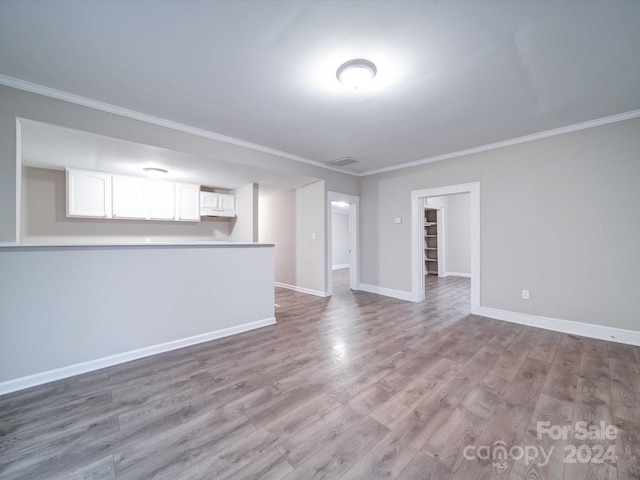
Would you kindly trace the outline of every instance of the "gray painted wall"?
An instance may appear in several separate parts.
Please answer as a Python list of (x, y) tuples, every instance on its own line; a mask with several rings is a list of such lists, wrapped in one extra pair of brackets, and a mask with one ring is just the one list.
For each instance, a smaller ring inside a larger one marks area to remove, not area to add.
[(229, 240), (235, 242), (251, 242), (258, 241), (258, 212), (259, 186), (253, 183), (230, 192), (236, 196), (236, 217), (230, 220), (230, 231)]
[(325, 250), (325, 230), (326, 226), (325, 211), (325, 182), (321, 181), (296, 189), (296, 209), (295, 213), (296, 237), (296, 281), (294, 285), (317, 292), (325, 293)]
[(332, 211), (332, 266), (349, 264), (350, 260), (349, 255), (349, 214), (340, 212)]
[[(640, 251), (637, 247), (640, 230), (639, 212), (640, 198), (640, 118), (421, 166), (361, 178), (361, 282), (409, 292), (411, 286), (410, 221), (394, 224), (394, 217), (410, 218), (410, 190), (480, 181), (481, 186), (481, 305), (505, 310), (634, 330), (639, 330), (637, 314), (640, 309), (640, 296), (636, 293), (640, 282)], [(531, 300), (521, 300), (521, 289), (530, 289)]]
[(296, 285), (296, 224), (296, 190), (278, 191), (266, 191), (261, 188), (259, 196), (259, 242), (275, 243), (275, 281), (289, 285)]
[(317, 182), (294, 190), (282, 191), (261, 191), (260, 198), (259, 238), (261, 242), (275, 243), (275, 281), (288, 285), (323, 293), (325, 280), (325, 212), (324, 208), (325, 188), (324, 182)]
[(265, 246), (143, 246), (0, 248), (0, 382), (118, 355), (273, 318), (274, 314), (273, 271), (273, 248)]

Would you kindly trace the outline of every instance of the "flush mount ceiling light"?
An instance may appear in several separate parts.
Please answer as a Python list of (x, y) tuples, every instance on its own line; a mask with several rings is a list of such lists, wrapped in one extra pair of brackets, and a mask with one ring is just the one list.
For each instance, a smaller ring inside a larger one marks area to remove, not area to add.
[(168, 170), (160, 168), (154, 167), (144, 167), (142, 170), (146, 173), (152, 176), (161, 176), (168, 173)]
[(338, 69), (336, 73), (338, 80), (346, 86), (353, 89), (360, 89), (369, 83), (375, 76), (377, 72), (376, 66), (370, 61), (363, 59), (353, 59), (342, 64)]

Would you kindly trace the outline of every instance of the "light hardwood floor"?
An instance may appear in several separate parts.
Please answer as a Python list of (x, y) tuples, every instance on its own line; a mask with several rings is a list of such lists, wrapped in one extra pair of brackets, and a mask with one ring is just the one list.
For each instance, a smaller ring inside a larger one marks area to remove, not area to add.
[[(345, 271), (337, 271), (330, 300), (277, 288), (277, 325), (175, 351), (0, 397), (0, 479), (82, 479), (275, 479), (350, 478), (375, 479), (640, 479), (640, 348), (536, 329), (469, 315), (469, 286), (468, 279), (427, 277), (427, 303), (415, 304), (349, 289)], [(578, 439), (582, 420), (589, 426), (616, 426), (606, 439)], [(547, 422), (554, 437), (547, 433), (537, 434), (538, 422)], [(596, 462), (612, 447), (618, 458)], [(571, 427), (565, 436), (554, 434), (564, 426)], [(490, 458), (502, 452), (505, 447), (506, 458)]]

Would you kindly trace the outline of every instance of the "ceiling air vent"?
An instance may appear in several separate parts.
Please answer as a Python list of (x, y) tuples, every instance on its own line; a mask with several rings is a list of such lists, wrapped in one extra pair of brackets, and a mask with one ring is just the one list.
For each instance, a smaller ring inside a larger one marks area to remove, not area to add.
[(358, 160), (352, 157), (344, 157), (342, 158), (325, 162), (328, 165), (340, 167), (342, 167), (356, 163), (360, 162), (360, 160)]

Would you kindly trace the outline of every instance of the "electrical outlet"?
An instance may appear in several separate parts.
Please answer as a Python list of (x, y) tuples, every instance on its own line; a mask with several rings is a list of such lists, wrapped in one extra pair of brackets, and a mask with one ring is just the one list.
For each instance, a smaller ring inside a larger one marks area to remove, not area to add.
[(522, 290), (522, 299), (527, 299), (527, 301), (530, 297), (529, 290)]

